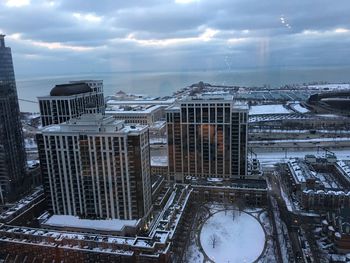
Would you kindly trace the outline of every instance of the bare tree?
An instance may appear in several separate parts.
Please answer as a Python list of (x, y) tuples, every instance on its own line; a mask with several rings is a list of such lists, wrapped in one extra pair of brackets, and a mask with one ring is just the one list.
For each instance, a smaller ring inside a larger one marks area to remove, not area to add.
[(215, 234), (213, 234), (209, 237), (210, 239), (209, 241), (213, 248), (215, 248), (215, 247), (220, 241), (218, 236), (214, 233)]
[(238, 200), (237, 198), (236, 205), (237, 206), (239, 213), (240, 216), (241, 214), (241, 212), (244, 211), (245, 207), (246, 207), (245, 202), (245, 200), (241, 198), (239, 198)]

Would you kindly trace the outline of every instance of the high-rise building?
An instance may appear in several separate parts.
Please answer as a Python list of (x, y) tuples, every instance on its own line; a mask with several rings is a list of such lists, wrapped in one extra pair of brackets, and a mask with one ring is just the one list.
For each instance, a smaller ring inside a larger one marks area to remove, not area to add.
[(203, 95), (195, 97), (186, 97), (167, 109), (168, 156), (169, 174), (169, 179), (172, 181), (183, 182), (187, 176), (202, 177), (206, 178), (211, 177), (227, 179), (238, 178), (244, 178), (247, 173), (247, 137), (248, 109), (247, 105), (238, 104), (234, 102), (232, 96), (210, 96)]
[(55, 214), (82, 216), (90, 218), (115, 219), (136, 219), (144, 217), (150, 212), (151, 204), (150, 160), (149, 151), (148, 127), (143, 125), (130, 126), (112, 117), (104, 117), (100, 114), (89, 114), (69, 120), (65, 123), (44, 127), (37, 136), (38, 146), (45, 191), (47, 195), (50, 209)]
[(27, 186), (26, 183), (26, 158), (23, 139), (22, 128), (20, 120), (20, 113), (17, 94), (14, 71), (12, 59), (11, 49), (5, 46), (5, 36), (0, 34), (0, 203), (7, 199), (12, 200), (16, 199)]
[(105, 108), (103, 90), (103, 80), (83, 80), (81, 81), (72, 81), (67, 84), (56, 85), (50, 92), (49, 96), (38, 97), (41, 116), (42, 127), (53, 124), (58, 124), (66, 121), (72, 118), (78, 117), (86, 113), (104, 113)]

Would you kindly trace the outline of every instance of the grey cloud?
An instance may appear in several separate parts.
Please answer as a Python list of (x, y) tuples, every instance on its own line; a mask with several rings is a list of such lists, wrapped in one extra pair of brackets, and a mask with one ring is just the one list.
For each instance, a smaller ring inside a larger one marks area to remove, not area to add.
[[(50, 49), (33, 45), (26, 41), (8, 39), (7, 43), (12, 47), (15, 59), (16, 71), (23, 72), (27, 70), (41, 74), (70, 71), (75, 72), (119, 70), (176, 70), (222, 68), (233, 68), (262, 66), (315, 65), (350, 65), (350, 60), (346, 57), (349, 52), (350, 33), (340, 34), (322, 34), (322, 32), (341, 28), (350, 29), (350, 21), (347, 14), (350, 4), (347, 0), (340, 0), (335, 3), (327, 0), (291, 1), (225, 0), (207, 1), (203, 0), (190, 4), (179, 5), (172, 1), (159, 0), (145, 1), (136, 0), (126, 1), (58, 0), (55, 8), (51, 8), (40, 0), (32, 0), (32, 5), (21, 8), (9, 8), (0, 3), (0, 28), (7, 34), (20, 33), (23, 39), (41, 42), (59, 42), (69, 46), (90, 47), (94, 49), (81, 52), (68, 49)], [(194, 39), (202, 34), (208, 28), (219, 31), (211, 41), (188, 41), (179, 45), (157, 46), (146, 46), (125, 38), (131, 34), (138, 40), (156, 40), (189, 38)], [(99, 23), (91, 23), (80, 21), (73, 17), (73, 13), (92, 14), (103, 17)], [(306, 30), (316, 30), (321, 34), (309, 35), (301, 34)], [(245, 41), (229, 43), (230, 38), (241, 38)], [(292, 28), (287, 28), (280, 20), (281, 15)]]

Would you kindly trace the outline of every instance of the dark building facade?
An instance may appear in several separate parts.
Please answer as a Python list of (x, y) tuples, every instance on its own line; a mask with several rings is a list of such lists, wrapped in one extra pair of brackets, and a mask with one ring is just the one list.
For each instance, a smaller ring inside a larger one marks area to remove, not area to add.
[(316, 113), (323, 113), (340, 114), (350, 116), (350, 98), (349, 100), (350, 92), (348, 91), (339, 91), (335, 90), (337, 91), (333, 91), (322, 93), (317, 93), (310, 96), (304, 104), (307, 108)]
[(14, 71), (12, 59), (11, 49), (5, 46), (5, 36), (0, 34), (0, 202), (7, 199), (12, 200), (16, 199), (20, 195), (22, 191), (26, 190), (27, 181), (26, 172), (26, 158), (23, 139), (22, 128), (20, 120), (20, 113), (17, 94)]
[(226, 179), (239, 178), (244, 178), (247, 173), (247, 143), (248, 109), (247, 105), (239, 105), (235, 104), (231, 96), (203, 96), (197, 97), (189, 97), (182, 100), (167, 109), (168, 156), (169, 174), (169, 179), (173, 181), (183, 182), (187, 176), (202, 177), (213, 177)]
[(73, 81), (67, 84), (56, 85), (51, 91), (48, 96), (38, 97), (42, 126), (47, 126), (53, 124), (58, 124), (66, 121), (72, 118), (76, 118), (86, 113), (104, 113), (105, 109), (103, 90), (103, 81), (99, 80), (84, 80), (80, 81)]

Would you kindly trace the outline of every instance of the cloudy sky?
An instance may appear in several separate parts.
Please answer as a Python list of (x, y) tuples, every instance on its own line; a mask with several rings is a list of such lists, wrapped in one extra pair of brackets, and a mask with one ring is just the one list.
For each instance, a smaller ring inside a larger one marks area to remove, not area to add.
[(6, 34), (6, 44), (12, 48), (17, 75), (38, 75), (122, 71), (173, 71), (254, 68), (271, 68), (345, 66), (350, 65), (350, 2), (346, 0), (331, 1), (327, 0), (300, 0), (290, 1), (272, 0), (266, 1), (252, 0), (113, 0), (0, 0), (0, 33)]

